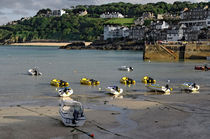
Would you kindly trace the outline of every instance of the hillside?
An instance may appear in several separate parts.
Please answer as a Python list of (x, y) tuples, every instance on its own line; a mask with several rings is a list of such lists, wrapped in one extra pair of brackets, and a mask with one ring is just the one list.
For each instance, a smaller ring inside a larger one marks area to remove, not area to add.
[[(98, 39), (103, 32), (103, 24), (116, 24), (129, 26), (133, 24), (135, 18), (139, 17), (145, 12), (153, 12), (155, 15), (164, 13), (179, 14), (184, 8), (188, 8), (203, 7), (207, 5), (210, 6), (210, 2), (206, 3), (202, 2), (198, 3), (182, 2), (174, 2), (173, 4), (169, 4), (164, 2), (153, 3), (149, 3), (144, 5), (140, 4), (135, 4), (125, 3), (119, 2), (121, 3), (113, 3), (102, 5), (79, 5), (71, 9), (63, 9), (68, 13), (61, 16), (42, 16), (43, 12), (47, 12), (51, 9), (42, 9), (36, 13), (38, 14), (31, 18), (24, 19), (24, 18), (7, 25), (0, 26), (0, 43), (4, 44), (16, 42), (27, 42), (33, 40), (41, 40), (46, 39), (46, 40), (69, 41), (75, 40), (90, 41), (94, 41)], [(128, 18), (118, 19), (105, 19), (99, 18), (100, 14), (108, 12), (120, 12)], [(79, 16), (78, 13), (87, 9), (88, 14), (84, 16)]]

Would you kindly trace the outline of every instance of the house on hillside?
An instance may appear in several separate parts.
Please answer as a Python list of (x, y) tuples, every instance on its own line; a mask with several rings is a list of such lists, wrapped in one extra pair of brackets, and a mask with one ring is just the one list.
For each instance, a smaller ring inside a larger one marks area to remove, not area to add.
[(144, 12), (142, 16), (141, 15), (142, 19), (147, 20), (151, 20), (155, 18), (154, 14), (150, 12)]
[(134, 19), (134, 24), (137, 25), (143, 25), (144, 23), (144, 19), (141, 17), (137, 18), (135, 21)]
[(182, 26), (174, 26), (167, 30), (167, 41), (178, 41), (183, 39), (184, 35), (184, 28), (187, 26), (184, 25), (180, 25)]
[(143, 40), (145, 35), (145, 27), (143, 26), (132, 26), (131, 28), (130, 26), (129, 33), (129, 38), (135, 40)]
[(104, 13), (100, 15), (100, 18), (124, 18), (124, 17), (121, 13), (117, 12), (111, 12), (113, 13), (106, 12), (108, 13)]
[(161, 30), (169, 28), (169, 24), (167, 22), (163, 21), (155, 21), (157, 22), (152, 22), (150, 26), (151, 26), (151, 29), (157, 30)]
[(87, 10), (83, 11), (79, 11), (79, 16), (84, 16), (88, 14)]
[(157, 21), (157, 22), (155, 26), (156, 29), (161, 30), (169, 28), (169, 24), (167, 22), (163, 21)]
[(194, 26), (195, 28), (195, 25), (198, 29), (199, 30), (206, 27), (210, 27), (210, 7), (209, 9), (207, 5), (206, 7), (202, 8), (188, 9), (184, 8), (186, 9), (181, 13), (180, 17), (181, 15), (182, 21), (181, 20), (180, 24), (184, 24), (187, 26), (185, 27), (190, 27)]
[(104, 28), (104, 40), (111, 39), (120, 38), (124, 38), (129, 36), (129, 28), (123, 26), (113, 25), (105, 25)]
[(54, 16), (61, 16), (66, 13), (64, 10), (52, 10), (52, 11), (51, 15)]

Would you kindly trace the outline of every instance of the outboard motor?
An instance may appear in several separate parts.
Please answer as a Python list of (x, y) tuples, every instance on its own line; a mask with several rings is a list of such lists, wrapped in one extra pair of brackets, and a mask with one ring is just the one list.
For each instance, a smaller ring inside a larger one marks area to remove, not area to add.
[(132, 72), (133, 70), (133, 68), (131, 67), (129, 67)]
[(75, 124), (76, 124), (76, 122), (78, 119), (79, 115), (79, 111), (75, 110), (74, 109), (73, 116), (74, 117), (72, 123)]

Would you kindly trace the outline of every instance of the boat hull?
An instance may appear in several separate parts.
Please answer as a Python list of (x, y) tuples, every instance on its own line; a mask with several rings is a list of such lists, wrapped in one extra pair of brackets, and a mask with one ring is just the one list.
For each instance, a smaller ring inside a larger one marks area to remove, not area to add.
[(53, 86), (60, 87), (68, 87), (69, 85), (69, 83), (64, 81), (64, 82), (61, 83), (61, 80), (56, 79), (52, 79), (54, 80), (51, 80), (50, 84)]
[(78, 118), (75, 122), (74, 118), (69, 117), (68, 114), (63, 113), (60, 109), (59, 111), (61, 118), (62, 121), (65, 126), (76, 127), (83, 126), (86, 120), (86, 119), (87, 118), (83, 117)]
[(198, 70), (210, 70), (210, 67), (205, 68), (204, 66), (195, 66), (195, 68), (193, 69)]
[(136, 83), (135, 80), (131, 79), (127, 77), (123, 77), (120, 79), (120, 83), (125, 84), (135, 84)]
[(181, 90), (188, 91), (199, 91), (200, 87), (199, 85), (195, 85), (195, 87), (193, 87), (193, 83), (183, 83), (181, 86)]
[(151, 84), (147, 85), (144, 86), (152, 91), (154, 91), (166, 93), (171, 93), (169, 92), (173, 89), (169, 88), (164, 87), (166, 86), (162, 86)]
[(62, 97), (68, 97), (72, 95), (73, 94), (73, 90), (72, 89), (68, 90), (65, 92), (64, 93), (64, 89), (59, 89), (58, 92), (59, 96)]
[(108, 94), (117, 95), (118, 95), (122, 93), (123, 91), (123, 89), (121, 88), (118, 89), (118, 91), (111, 87), (107, 87), (106, 90), (108, 92), (110, 93)]
[(29, 69), (28, 72), (29, 75), (36, 76), (41, 76), (43, 74), (41, 72), (35, 73), (33, 69)]
[(86, 85), (99, 85), (100, 83), (101, 82), (91, 79), (93, 80), (86, 78), (82, 78), (80, 81), (81, 84)]

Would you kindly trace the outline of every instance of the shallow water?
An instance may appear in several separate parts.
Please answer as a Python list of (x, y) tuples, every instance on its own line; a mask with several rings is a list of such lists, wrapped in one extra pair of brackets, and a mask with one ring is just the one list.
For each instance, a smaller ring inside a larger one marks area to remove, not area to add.
[[(181, 93), (178, 86), (184, 82), (195, 82), (201, 86), (200, 93), (208, 93), (210, 89), (210, 71), (205, 72), (203, 71), (194, 71), (194, 65), (201, 65), (206, 63), (210, 64), (210, 61), (192, 61), (170, 62), (151, 62), (142, 60), (143, 53), (140, 51), (113, 51), (91, 50), (62, 50), (55, 47), (38, 47), (0, 46), (0, 96), (0, 106), (4, 105), (27, 104), (40, 104), (47, 105), (54, 101), (57, 101), (57, 97), (56, 88), (49, 84), (51, 79), (56, 78), (64, 80), (69, 82), (74, 91), (74, 94), (81, 95), (106, 96), (103, 91), (105, 87), (112, 85), (117, 85), (123, 88), (126, 96), (132, 95), (132, 91), (140, 95), (144, 95), (148, 91), (141, 82), (141, 78), (147, 74), (157, 80), (158, 83), (164, 85), (170, 80), (170, 86), (174, 88), (174, 92), (177, 94)], [(94, 78), (102, 83), (98, 86), (88, 86), (80, 85), (80, 79), (83, 77)], [(130, 87), (120, 84), (119, 79), (124, 76), (127, 76), (137, 81), (136, 85), (131, 85)], [(44, 75), (40, 77), (32, 77), (27, 74), (27, 70), (36, 66), (37, 66)], [(135, 70), (132, 72), (119, 71), (118, 68), (123, 65), (132, 66)], [(103, 90), (99, 91), (99, 89)]]

